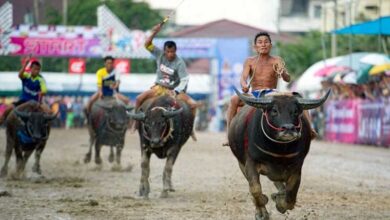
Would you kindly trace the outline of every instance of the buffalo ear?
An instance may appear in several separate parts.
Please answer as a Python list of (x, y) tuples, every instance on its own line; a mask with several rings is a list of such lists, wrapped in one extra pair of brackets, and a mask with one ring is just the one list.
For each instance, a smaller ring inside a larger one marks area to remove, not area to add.
[(54, 120), (56, 117), (57, 119), (57, 117), (59, 113), (59, 111), (56, 113), (54, 113), (50, 114), (46, 113), (42, 116), (46, 119), (44, 120), (50, 121)]
[(259, 97), (261, 98), (248, 97), (242, 94), (234, 87), (233, 88), (234, 90), (238, 96), (244, 103), (254, 107), (264, 109), (268, 108), (271, 104), (273, 100), (272, 97)]

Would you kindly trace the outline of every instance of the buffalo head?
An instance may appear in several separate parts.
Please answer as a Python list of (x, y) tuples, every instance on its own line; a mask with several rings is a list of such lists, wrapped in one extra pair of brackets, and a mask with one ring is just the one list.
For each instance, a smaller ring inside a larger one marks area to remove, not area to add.
[(135, 120), (142, 121), (141, 125), (141, 129), (143, 129), (143, 136), (150, 141), (151, 147), (162, 146), (165, 142), (167, 138), (170, 134), (172, 130), (171, 118), (181, 113), (183, 110), (182, 108), (175, 110), (168, 109), (161, 107), (153, 107), (145, 112), (147, 113), (142, 112), (136, 113), (129, 113), (130, 117)]
[(48, 138), (48, 134), (49, 122), (56, 118), (58, 113), (56, 114), (50, 114), (42, 112), (29, 112), (19, 111), (18, 109), (14, 109), (14, 111), (15, 115), (19, 118), (25, 123), (25, 127), (27, 132), (30, 137), (36, 140), (45, 140)]
[(127, 127), (129, 120), (128, 116), (127, 115), (128, 108), (123, 105), (124, 104), (117, 103), (111, 106), (101, 105), (98, 106), (104, 109), (106, 113), (106, 117), (107, 125), (111, 130), (115, 131), (120, 132), (124, 131)]
[(284, 93), (260, 97), (261, 98), (255, 98), (242, 95), (235, 87), (234, 89), (241, 100), (251, 106), (262, 109), (263, 113), (260, 120), (261, 126), (265, 135), (270, 136), (269, 138), (282, 143), (287, 143), (295, 140), (301, 136), (303, 111), (306, 110), (316, 108), (322, 105), (326, 100), (330, 94), (330, 90), (322, 97), (319, 99), (308, 99), (302, 98), (299, 94), (294, 92), (289, 94)]

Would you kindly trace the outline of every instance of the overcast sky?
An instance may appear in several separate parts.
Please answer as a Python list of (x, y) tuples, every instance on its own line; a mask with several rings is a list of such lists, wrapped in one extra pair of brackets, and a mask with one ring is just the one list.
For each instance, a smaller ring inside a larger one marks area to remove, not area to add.
[[(176, 18), (177, 24), (190, 25), (197, 25), (225, 18), (256, 27), (274, 31), (276, 30), (275, 26), (277, 18), (277, 14), (278, 0), (184, 0), (177, 10)], [(144, 0), (147, 2), (155, 9), (173, 9), (183, 0)]]

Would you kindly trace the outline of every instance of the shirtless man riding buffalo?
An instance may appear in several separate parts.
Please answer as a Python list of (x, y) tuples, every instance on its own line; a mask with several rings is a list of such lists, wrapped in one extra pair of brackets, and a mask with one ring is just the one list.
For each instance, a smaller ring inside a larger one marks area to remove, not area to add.
[[(272, 42), (269, 34), (265, 32), (259, 32), (254, 39), (254, 49), (257, 54), (256, 56), (247, 58), (244, 64), (243, 72), (240, 81), (243, 93), (248, 93), (250, 88), (253, 96), (257, 98), (262, 95), (275, 91), (279, 77), (288, 82), (292, 79), (284, 65), (284, 61), (279, 57), (271, 56), (270, 53), (272, 46)], [(243, 103), (236, 94), (231, 99), (229, 107), (227, 111), (227, 127), (229, 130), (230, 122), (236, 114), (239, 106), (243, 106)], [(223, 143), (224, 147), (229, 144)], [(314, 136), (315, 138), (315, 133), (312, 132)]]

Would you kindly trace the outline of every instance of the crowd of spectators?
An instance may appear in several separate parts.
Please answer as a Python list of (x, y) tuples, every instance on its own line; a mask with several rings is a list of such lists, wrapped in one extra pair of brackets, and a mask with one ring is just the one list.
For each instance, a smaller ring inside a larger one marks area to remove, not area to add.
[(388, 97), (390, 96), (390, 72), (387, 74), (383, 74), (371, 77), (369, 81), (364, 84), (359, 84), (345, 83), (341, 80), (340, 82), (336, 82), (332, 79), (324, 79), (322, 82), (322, 87), (324, 91), (330, 88), (332, 89), (332, 94), (330, 98), (335, 100), (350, 99), (362, 99), (375, 100)]
[[(331, 94), (328, 100), (345, 100), (349, 99), (355, 100), (357, 99), (367, 101), (372, 101), (372, 102), (380, 100), (390, 105), (390, 71), (382, 74), (374, 76), (370, 76), (369, 81), (363, 84), (349, 83), (345, 83), (342, 79), (336, 80), (334, 78), (330, 78), (324, 79), (321, 83), (322, 85), (322, 89), (318, 95), (318, 97), (324, 94), (328, 89), (332, 90)], [(324, 109), (325, 107), (324, 105), (316, 109), (309, 111), (312, 118), (312, 125), (319, 135), (317, 136), (320, 138), (324, 137), (325, 123), (325, 113)]]

